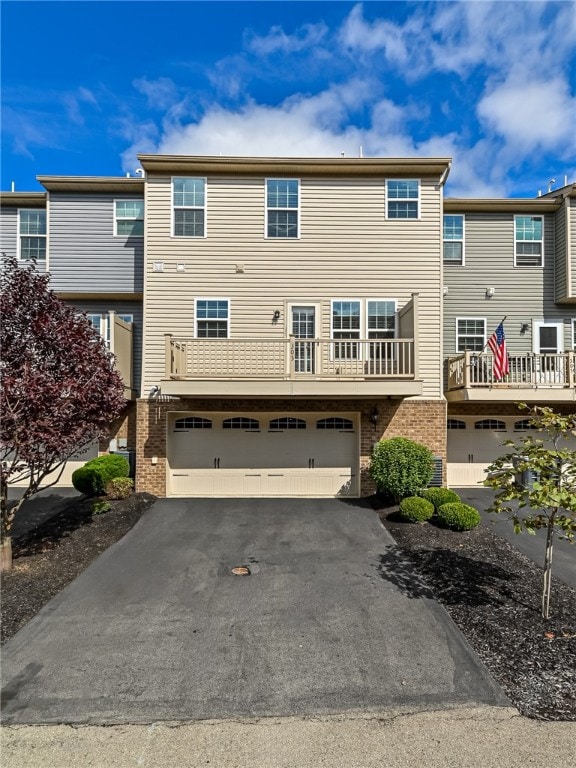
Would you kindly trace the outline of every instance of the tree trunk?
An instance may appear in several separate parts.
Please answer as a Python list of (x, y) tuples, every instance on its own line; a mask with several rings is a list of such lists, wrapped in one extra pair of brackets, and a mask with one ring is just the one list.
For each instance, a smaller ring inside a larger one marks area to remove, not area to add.
[(554, 537), (554, 522), (555, 514), (553, 514), (550, 519), (548, 524), (543, 577), (542, 606), (542, 617), (548, 620), (550, 613), (551, 578), (552, 574), (553, 549)]
[(12, 570), (12, 541), (11, 537), (5, 537), (0, 546), (0, 572), (4, 572)]

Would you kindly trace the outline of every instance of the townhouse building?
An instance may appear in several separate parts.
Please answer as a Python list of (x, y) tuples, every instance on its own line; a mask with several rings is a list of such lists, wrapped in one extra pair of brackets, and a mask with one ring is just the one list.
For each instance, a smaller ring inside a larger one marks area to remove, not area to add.
[(71, 473), (87, 460), (110, 448), (110, 438), (116, 450), (127, 450), (135, 455), (136, 440), (135, 421), (135, 401), (139, 391), (142, 352), (143, 238), (143, 212), (144, 184), (141, 179), (115, 178), (82, 178), (38, 176), (45, 192), (0, 192), (0, 251), (16, 256), (24, 265), (34, 259), (39, 271), (49, 271), (51, 288), (63, 299), (86, 314), (116, 357), (116, 365), (122, 377), (127, 409), (118, 424), (112, 425), (109, 439), (93, 444), (69, 461), (59, 481), (61, 485), (71, 485)]
[[(509, 450), (502, 442), (520, 438), (530, 428), (525, 416), (515, 404), (549, 405), (560, 411), (573, 413), (576, 409), (575, 392), (576, 308), (576, 185), (572, 184), (534, 199), (445, 199), (444, 204), (444, 340), (446, 396), (447, 404), (448, 483), (455, 487), (475, 485), (484, 479), (486, 467), (498, 456)], [(486, 343), (503, 320), (509, 367), (508, 374), (499, 379), (494, 370), (494, 354)]]
[[(85, 312), (116, 355), (124, 379), (127, 403), (125, 416), (93, 452), (128, 448), (136, 454), (136, 488), (162, 496), (362, 496), (374, 491), (367, 469), (373, 444), (384, 437), (405, 436), (428, 445), (436, 458), (435, 484), (474, 485), (484, 479), (486, 466), (503, 451), (502, 441), (529, 428), (515, 402), (550, 404), (573, 413), (575, 409), (574, 358), (576, 327), (576, 209), (574, 184), (535, 199), (480, 200), (443, 198), (450, 158), (251, 158), (140, 155), (144, 178), (38, 176), (45, 193), (0, 193), (3, 251), (16, 253), (23, 263), (33, 257), (51, 274), (51, 286), (65, 300)], [(487, 341), (504, 317), (510, 371), (499, 380)], [(61, 482), (69, 485), (72, 470), (90, 456), (78, 456), (70, 464)]]

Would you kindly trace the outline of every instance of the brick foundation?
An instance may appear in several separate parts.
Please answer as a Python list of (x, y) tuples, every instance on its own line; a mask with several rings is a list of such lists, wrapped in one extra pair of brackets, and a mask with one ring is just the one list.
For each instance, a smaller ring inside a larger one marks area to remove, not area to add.
[(109, 428), (106, 436), (99, 441), (99, 453), (108, 453), (110, 440), (115, 439), (126, 439), (128, 449), (135, 449), (137, 438), (136, 434), (137, 410), (135, 402), (129, 402), (126, 407), (123, 413)]
[[(361, 412), (361, 447), (360, 451), (361, 495), (372, 494), (375, 489), (367, 470), (373, 445), (380, 439), (401, 436), (420, 442), (429, 447), (436, 456), (442, 456), (445, 482), (446, 464), (446, 402), (442, 400), (327, 400), (323, 401), (311, 400), (207, 400), (187, 399), (163, 401), (142, 399), (136, 402), (136, 490), (145, 491), (161, 497), (166, 496), (166, 419), (167, 413), (177, 411), (189, 411), (197, 413), (225, 411), (232, 412), (255, 413), (263, 411), (276, 411), (288, 413), (307, 412)], [(376, 426), (372, 423), (371, 417), (376, 404), (379, 414)]]

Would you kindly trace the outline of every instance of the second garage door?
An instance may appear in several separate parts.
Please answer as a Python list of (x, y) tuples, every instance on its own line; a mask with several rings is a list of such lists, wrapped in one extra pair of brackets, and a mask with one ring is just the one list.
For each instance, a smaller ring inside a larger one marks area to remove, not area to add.
[(168, 470), (169, 496), (358, 496), (358, 435), (356, 414), (350, 413), (334, 415), (322, 413), (285, 414), (271, 413), (228, 413), (216, 414), (176, 413), (171, 415), (168, 425)]

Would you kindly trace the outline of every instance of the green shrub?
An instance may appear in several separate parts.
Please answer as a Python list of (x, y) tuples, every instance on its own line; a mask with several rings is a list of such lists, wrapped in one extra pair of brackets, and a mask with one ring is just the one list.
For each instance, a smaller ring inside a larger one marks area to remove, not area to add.
[(92, 506), (92, 514), (95, 515), (103, 514), (108, 512), (112, 509), (112, 505), (107, 501), (95, 501)]
[(128, 498), (132, 493), (134, 484), (132, 478), (122, 477), (118, 477), (111, 480), (106, 484), (105, 491), (108, 497), (115, 500), (124, 499)]
[(464, 531), (473, 529), (479, 524), (481, 519), (478, 511), (473, 507), (461, 502), (456, 503), (448, 503), (441, 506), (437, 511), (439, 522), (446, 527), (458, 531)]
[(446, 488), (427, 488), (419, 492), (419, 495), (432, 503), (436, 511), (443, 505), (449, 503), (456, 503), (460, 502), (460, 498), (456, 492)]
[(108, 482), (118, 477), (128, 477), (129, 473), (129, 463), (125, 457), (114, 454), (107, 454), (88, 461), (83, 467), (75, 471), (72, 476), (72, 482), (76, 490), (88, 496), (99, 496), (104, 494), (106, 485)]
[(423, 522), (430, 519), (434, 512), (434, 505), (429, 501), (424, 498), (417, 496), (405, 497), (400, 503), (399, 510), (401, 517), (412, 522)]
[(421, 489), (427, 486), (432, 478), (434, 469), (433, 454), (428, 448), (418, 443), (403, 437), (397, 437), (380, 441), (373, 449), (369, 470), (378, 490), (397, 501), (405, 497), (414, 495)]

